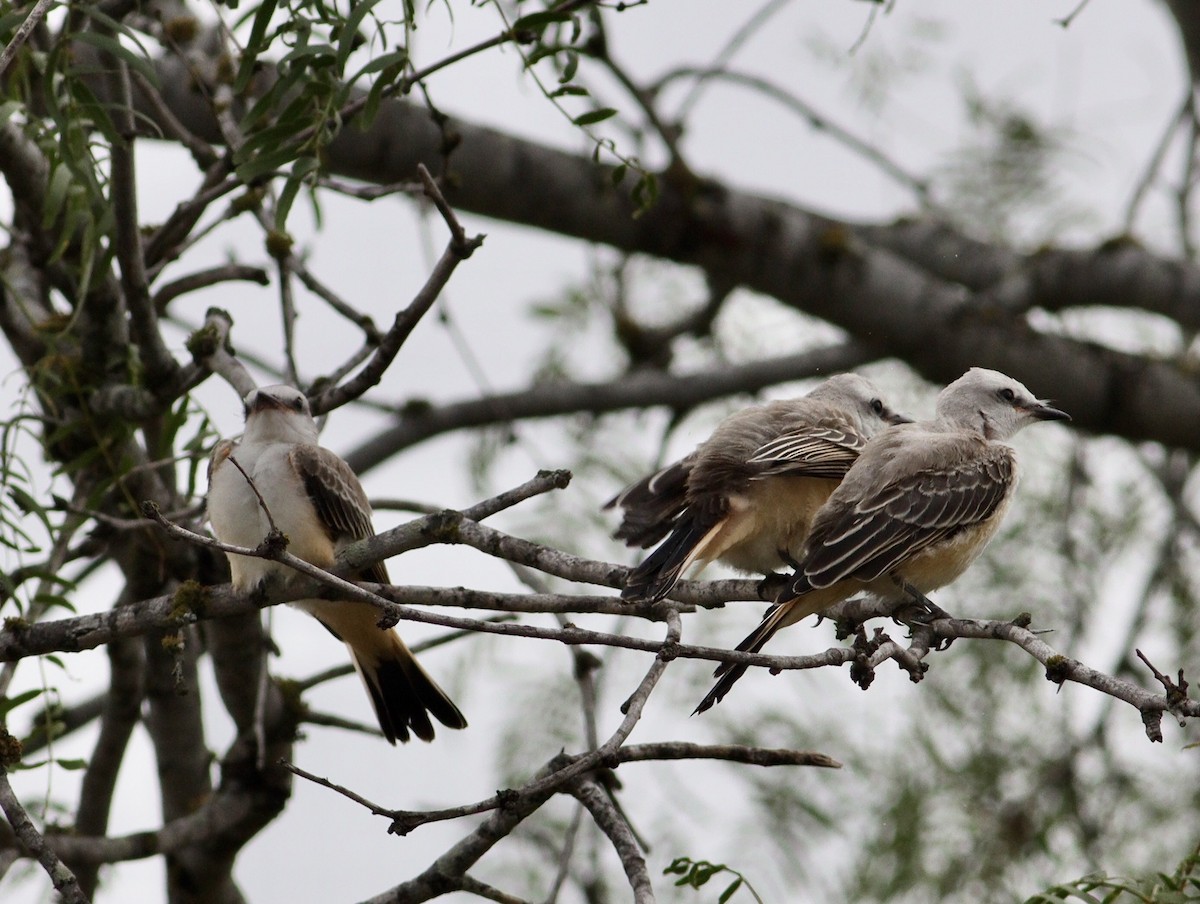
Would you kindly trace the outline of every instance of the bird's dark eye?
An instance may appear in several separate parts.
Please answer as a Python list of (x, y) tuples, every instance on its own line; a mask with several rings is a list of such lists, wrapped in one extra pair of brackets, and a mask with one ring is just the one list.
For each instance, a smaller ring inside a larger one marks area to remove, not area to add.
[(999, 397), (1003, 400), (1010, 403), (1014, 402), (1016, 398), (1015, 392), (1010, 388), (1004, 388), (999, 391)]
[(291, 406), (294, 411), (300, 411), (303, 409), (304, 401), (302, 397), (298, 397), (292, 400)]
[(870, 401), (870, 406), (873, 412), (878, 415), (883, 415), (885, 411), (885, 407), (883, 403), (880, 399), (874, 399)]

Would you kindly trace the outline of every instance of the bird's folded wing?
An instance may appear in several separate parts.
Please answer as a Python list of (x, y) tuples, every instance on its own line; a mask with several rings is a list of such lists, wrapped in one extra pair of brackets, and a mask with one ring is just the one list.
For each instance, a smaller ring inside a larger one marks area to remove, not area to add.
[(751, 479), (762, 479), (781, 475), (837, 479), (843, 477), (856, 460), (867, 439), (852, 428), (822, 427), (805, 427), (780, 435), (757, 449), (747, 462), (754, 472)]
[(923, 468), (900, 476), (860, 499), (833, 498), (813, 524), (803, 574), (812, 587), (827, 587), (848, 578), (869, 582), (885, 574), (920, 551), (990, 518), (1007, 495), (1015, 478), (1015, 461), (1011, 448), (997, 444), (988, 448), (983, 454)]
[[(296, 471), (314, 508), (328, 535), (335, 541), (354, 541), (374, 536), (369, 501), (356, 475), (346, 462), (329, 450), (313, 445), (298, 444), (289, 454), (289, 460)], [(380, 583), (389, 583), (386, 567), (380, 561), (365, 572), (362, 578)]]
[(236, 447), (236, 443), (232, 440), (228, 439), (221, 439), (214, 447), (208, 464), (207, 475), (210, 486), (211, 486), (213, 476), (217, 469), (223, 465)]

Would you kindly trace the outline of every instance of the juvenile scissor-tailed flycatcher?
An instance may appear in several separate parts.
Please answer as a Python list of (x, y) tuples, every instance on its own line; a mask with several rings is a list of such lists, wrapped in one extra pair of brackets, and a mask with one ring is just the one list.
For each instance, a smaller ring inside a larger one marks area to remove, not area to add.
[[(756, 629), (736, 649), (756, 653), (779, 629), (863, 591), (886, 600), (908, 599), (930, 609), (925, 594), (956, 579), (982, 551), (1000, 525), (1018, 480), (1015, 450), (1005, 442), (1022, 428), (1038, 420), (1070, 420), (1067, 414), (1034, 397), (1020, 382), (995, 371), (973, 368), (938, 394), (935, 420), (892, 427), (871, 439), (816, 517), (790, 583)], [(714, 673), (719, 679), (695, 710), (701, 713), (722, 699), (748, 666), (724, 663)]]
[(621, 597), (652, 602), (666, 596), (690, 566), (720, 560), (742, 571), (767, 575), (795, 560), (807, 537), (812, 518), (857, 458), (867, 439), (891, 424), (908, 422), (888, 409), (878, 389), (867, 379), (851, 373), (831, 377), (802, 398), (772, 402), (737, 412), (719, 424), (711, 437), (689, 456), (630, 486), (606, 505), (624, 509), (623, 523), (614, 536), (645, 548), (663, 540), (662, 544), (630, 573)]
[[(270, 519), (288, 538), (288, 551), (317, 567), (330, 568), (338, 552), (351, 543), (374, 535), (368, 499), (356, 475), (343, 459), (318, 444), (318, 431), (304, 394), (288, 385), (275, 385), (252, 390), (245, 398), (246, 427), (241, 442), (223, 441), (214, 451), (209, 470), (208, 510), (213, 532), (223, 542), (244, 547), (257, 547), (270, 531)], [(291, 603), (311, 614), (348, 647), (354, 664), (367, 689), (384, 735), (392, 743), (409, 740), (410, 732), (427, 742), (435, 736), (429, 714), (450, 728), (465, 729), (467, 722), (456, 706), (421, 667), (395, 630), (377, 628), (380, 612), (364, 602), (309, 599)], [(253, 590), (271, 576), (289, 578), (294, 572), (285, 565), (262, 558), (229, 554), (232, 582), (239, 590)], [(362, 579), (384, 584), (391, 583), (382, 561), (361, 574)]]

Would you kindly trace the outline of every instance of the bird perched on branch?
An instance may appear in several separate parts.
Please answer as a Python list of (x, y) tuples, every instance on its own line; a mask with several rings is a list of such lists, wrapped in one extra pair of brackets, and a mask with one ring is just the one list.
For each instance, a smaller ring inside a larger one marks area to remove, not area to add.
[(851, 373), (829, 378), (803, 397), (751, 407), (727, 417), (694, 453), (626, 489), (605, 506), (623, 508), (623, 521), (615, 536), (633, 546), (661, 545), (629, 574), (622, 598), (653, 602), (666, 596), (690, 566), (720, 560), (744, 572), (767, 575), (792, 562), (807, 536), (812, 518), (857, 458), (867, 439), (891, 424), (908, 422), (885, 404), (878, 389), (868, 379)]
[[(997, 371), (973, 368), (938, 394), (934, 420), (893, 427), (873, 438), (813, 520), (811, 531), (790, 581), (758, 627), (737, 646), (739, 651), (758, 652), (779, 629), (864, 591), (885, 600), (910, 600), (937, 616), (944, 615), (924, 595), (956, 579), (982, 551), (1000, 525), (1017, 484), (1016, 452), (1005, 442), (1024, 427), (1037, 421), (1070, 420), (1068, 414), (1033, 396), (1023, 384)], [(713, 673), (719, 679), (695, 710), (701, 713), (720, 701), (749, 666), (723, 663)]]
[[(213, 532), (223, 542), (244, 547), (258, 547), (274, 524), (288, 538), (288, 552), (323, 569), (331, 567), (338, 552), (351, 543), (374, 535), (369, 502), (356, 475), (344, 460), (318, 444), (318, 430), (304, 393), (284, 384), (254, 389), (245, 396), (246, 427), (241, 442), (224, 441), (215, 448), (209, 469), (208, 511)], [(395, 630), (378, 628), (379, 611), (366, 602), (345, 600), (306, 599), (291, 604), (310, 613), (348, 647), (354, 665), (366, 687), (383, 733), (389, 742), (408, 741), (411, 733), (428, 742), (434, 735), (430, 713), (449, 728), (462, 729), (468, 724), (459, 710), (420, 665)], [(234, 588), (253, 591), (270, 578), (289, 578), (294, 572), (284, 564), (263, 558), (228, 554)], [(363, 580), (390, 584), (385, 565), (379, 562), (360, 575)]]

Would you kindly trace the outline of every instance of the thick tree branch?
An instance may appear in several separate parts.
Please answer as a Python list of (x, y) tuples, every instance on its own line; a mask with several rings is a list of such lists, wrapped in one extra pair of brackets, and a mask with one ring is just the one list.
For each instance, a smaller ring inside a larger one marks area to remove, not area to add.
[[(878, 353), (900, 356), (934, 382), (948, 382), (973, 364), (995, 367), (1058, 399), (1082, 428), (1200, 450), (1200, 434), (1183, 426), (1200, 420), (1200, 379), (1170, 364), (1032, 330), (1020, 316), (998, 316), (993, 306), (870, 241), (869, 233), (790, 204), (745, 193), (709, 180), (676, 185), (668, 178), (660, 179), (658, 204), (636, 219), (633, 204), (589, 158), (557, 151), (460, 120), (436, 123), (427, 111), (400, 100), (385, 103), (367, 133), (345, 132), (330, 145), (328, 160), (332, 172), (384, 185), (412, 179), (420, 162), (432, 168), (444, 160), (446, 133), (459, 139), (449, 160), (453, 186), (446, 196), (457, 208), (695, 266), (771, 296), (868, 338)], [(1136, 267), (1123, 258), (1125, 296), (1118, 303), (1153, 295), (1154, 310), (1193, 311), (1200, 309), (1198, 269), (1146, 255)], [(178, 62), (160, 61), (167, 105), (193, 130), (215, 140), (219, 137), (206, 105), (182, 89), (187, 80), (171, 76)], [(1110, 297), (1108, 278), (1094, 268), (1075, 269), (1074, 298)], [(1163, 265), (1181, 277), (1169, 286), (1155, 274)], [(1035, 257), (1018, 257), (1022, 269), (1037, 265)], [(1016, 306), (1024, 310), (1038, 302), (1029, 297)]]
[(728, 395), (754, 392), (778, 384), (856, 368), (880, 357), (877, 351), (867, 344), (856, 341), (737, 365), (720, 365), (692, 374), (669, 375), (651, 371), (638, 371), (628, 376), (603, 383), (540, 383), (523, 390), (440, 405), (400, 405), (397, 422), (344, 457), (361, 474), (403, 449), (435, 436), (455, 430), (506, 423), (524, 419), (588, 413), (597, 414), (661, 404), (681, 411)]

